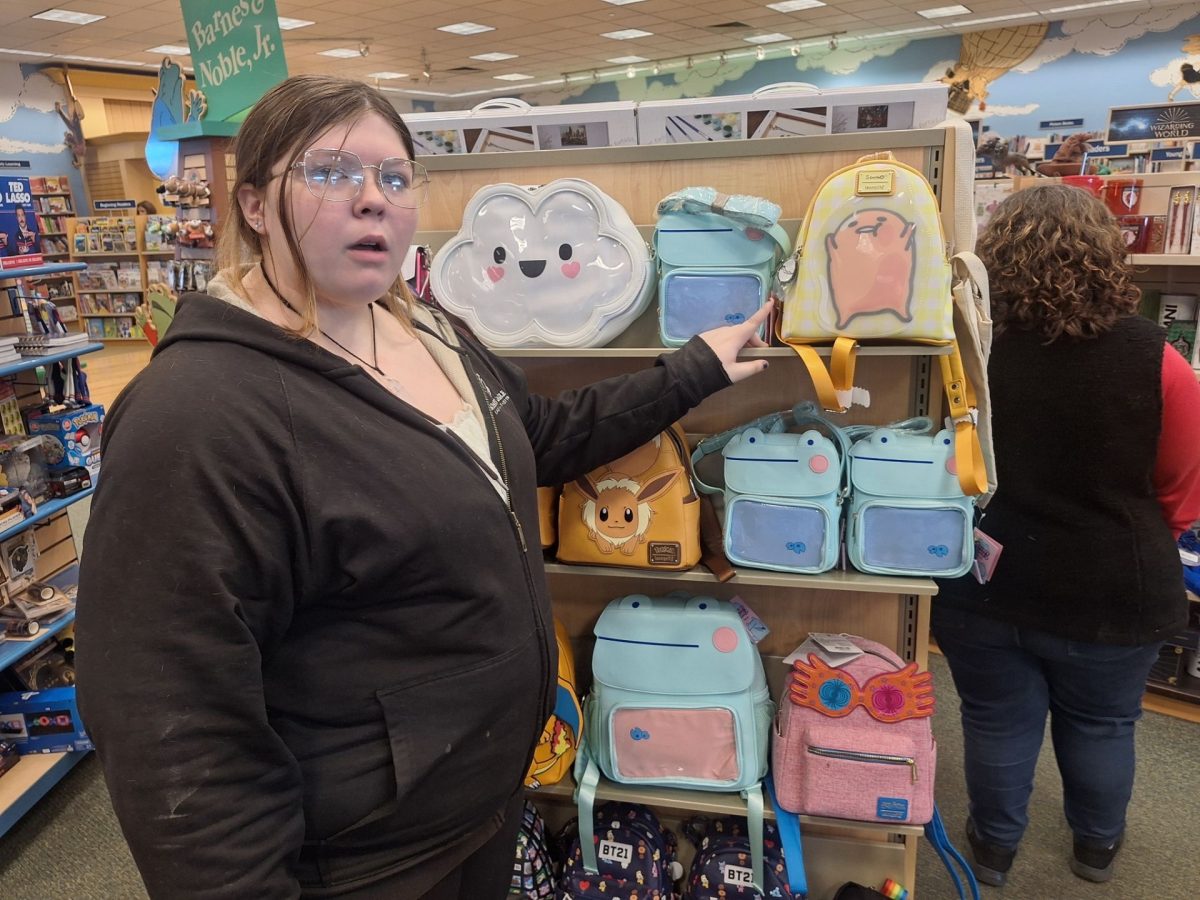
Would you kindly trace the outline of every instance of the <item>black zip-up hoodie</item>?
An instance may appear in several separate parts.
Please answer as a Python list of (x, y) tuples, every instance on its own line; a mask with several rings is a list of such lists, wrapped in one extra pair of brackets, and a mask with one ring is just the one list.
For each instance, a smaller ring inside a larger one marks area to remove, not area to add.
[(535, 485), (565, 482), (642, 444), (729, 381), (713, 352), (697, 339), (645, 370), (549, 398), (529, 394), (522, 372), (437, 318), (429, 320), (445, 342), (458, 345), (488, 425), (494, 457), (511, 491), (511, 510), (483, 473), (465, 445), (342, 359), (220, 299), (185, 294), (174, 322), (148, 365), (114, 403), (105, 425), (102, 471), (85, 540), (77, 628), (81, 716), (95, 741), (119, 819), (151, 896), (174, 898), (298, 897), (302, 885), (347, 885), (388, 872), (413, 871), (418, 894), (496, 831), (499, 813), (520, 782), (552, 701), (556, 646), (539, 547)]

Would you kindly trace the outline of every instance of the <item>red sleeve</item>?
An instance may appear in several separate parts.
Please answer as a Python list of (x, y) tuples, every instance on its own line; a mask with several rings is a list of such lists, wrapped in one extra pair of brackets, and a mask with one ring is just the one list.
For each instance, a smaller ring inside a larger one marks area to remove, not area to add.
[(1200, 518), (1200, 385), (1190, 364), (1169, 343), (1164, 350), (1162, 372), (1162, 422), (1154, 475), (1154, 485), (1164, 519), (1177, 537)]

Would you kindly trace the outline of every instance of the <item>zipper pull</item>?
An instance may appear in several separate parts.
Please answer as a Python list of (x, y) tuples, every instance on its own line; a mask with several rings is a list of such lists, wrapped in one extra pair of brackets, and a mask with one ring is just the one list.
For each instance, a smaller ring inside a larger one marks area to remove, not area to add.
[[(509, 512), (516, 529), (522, 551), (527, 553), (528, 549), (522, 526), (514, 511), (510, 506)], [(915, 780), (915, 770), (914, 772), (914, 782)]]
[(916, 760), (912, 758), (908, 758), (906, 762), (911, 771), (911, 784), (917, 784), (918, 780), (918, 772)]

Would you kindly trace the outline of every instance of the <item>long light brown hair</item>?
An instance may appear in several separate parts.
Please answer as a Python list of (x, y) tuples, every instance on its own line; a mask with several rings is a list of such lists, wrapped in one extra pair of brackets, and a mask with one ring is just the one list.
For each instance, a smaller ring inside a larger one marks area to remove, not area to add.
[[(273, 170), (283, 160), (285, 175), (317, 137), (334, 127), (352, 122), (374, 112), (395, 128), (410, 158), (414, 158), (414, 145), (409, 129), (395, 109), (379, 91), (360, 81), (324, 75), (300, 75), (287, 78), (264, 95), (245, 118), (233, 143), (236, 175), (230, 190), (228, 219), (221, 226), (218, 242), (218, 265), (243, 295), (242, 271), (247, 249), (253, 258), (263, 258), (263, 237), (248, 225), (237, 197), (238, 188), (245, 184), (263, 191), (272, 179)], [(304, 337), (318, 327), (315, 291), (312, 277), (302, 254), (288, 199), (292, 178), (279, 178), (277, 201), (285, 247), (299, 275), (302, 293), (297, 309), (304, 323), (295, 333)], [(409, 310), (414, 298), (400, 275), (382, 300), (384, 306), (408, 327), (410, 322)], [(271, 249), (276, 255), (285, 249), (276, 240)]]
[(998, 333), (1006, 327), (1016, 327), (1041, 333), (1050, 342), (1064, 335), (1076, 338), (1093, 338), (1110, 329), (1118, 319), (1136, 313), (1140, 300), (1140, 290), (1132, 281), (1132, 271), (1126, 260), (1127, 249), (1114, 217), (1102, 202), (1080, 188), (1051, 183), (1019, 191), (1001, 202), (979, 239), (977, 251), (989, 274), (992, 309)]

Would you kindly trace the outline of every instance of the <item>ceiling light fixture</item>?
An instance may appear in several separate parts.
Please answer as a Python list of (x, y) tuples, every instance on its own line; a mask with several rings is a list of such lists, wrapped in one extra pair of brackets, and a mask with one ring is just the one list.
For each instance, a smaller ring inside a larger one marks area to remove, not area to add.
[(923, 10), (917, 10), (918, 15), (928, 19), (933, 19), (968, 14), (973, 11), (962, 5), (951, 5)]
[(475, 60), (491, 62), (495, 62), (518, 58), (518, 54), (513, 54), (501, 52), (490, 52), (471, 56), (470, 58)]
[(494, 27), (471, 22), (460, 22), (444, 26), (439, 26), (437, 30), (458, 35), (470, 35), (482, 33), (494, 30)]
[(800, 54), (800, 46), (797, 44), (793, 44), (790, 49), (790, 53), (792, 57), (798, 57)]
[(49, 9), (31, 16), (31, 18), (70, 24), (83, 25), (90, 24), (105, 19), (105, 15), (94, 14), (62, 9)]
[(627, 78), (632, 79), (636, 77), (636, 70), (634, 66), (630, 65), (626, 71)]
[(361, 55), (359, 49), (347, 48), (333, 48), (328, 50), (318, 51), (318, 55), (326, 56), (331, 58), (346, 59), (355, 58)]
[(790, 41), (793, 39), (788, 35), (777, 33), (769, 33), (767, 34), (758, 35), (742, 38), (745, 42), (753, 44), (760, 44), (777, 43)]
[(764, 47), (760, 46), (756, 49), (755, 53), (757, 60), (761, 61), (765, 59), (766, 53)]
[(643, 2), (643, 0), (605, 0), (603, 1), (609, 3), (612, 5), (618, 6), (629, 5), (634, 3)]
[(958, 21), (951, 23), (947, 23), (946, 27), (952, 28), (967, 27), (978, 25), (988, 24), (996, 22), (1015, 20), (1040, 16), (1040, 14), (1036, 12), (1023, 13), (989, 17), (971, 20)]
[(825, 6), (826, 4), (820, 0), (784, 0), (780, 2), (767, 4), (767, 8), (780, 12), (786, 13)]
[(279, 28), (282, 30), (293, 30), (314, 25), (314, 21), (279, 16), (278, 19)]
[(652, 73), (656, 76), (661, 74), (661, 66), (659, 62), (655, 62), (652, 69)]
[(493, 76), (493, 79), (512, 82), (521, 81), (532, 80), (535, 76), (519, 73), (510, 73), (506, 74)]
[(185, 56), (190, 55), (190, 48), (185, 45), (162, 45), (148, 49), (143, 52), (172, 56)]
[(429, 60), (426, 48), (422, 46), (420, 57), (422, 76), (426, 81), (427, 83), (431, 80), (432, 74), (432, 69)]
[(1133, 2), (1139, 2), (1139, 0), (1098, 0), (1098, 2), (1092, 2), (1058, 7), (1043, 11), (1043, 14), (1054, 14), (1070, 12), (1081, 10), (1114, 5), (1121, 5)]
[(617, 65), (626, 65), (646, 62), (649, 60), (644, 57), (633, 55), (626, 55), (607, 59), (607, 62)]
[(638, 29), (625, 29), (601, 34), (600, 36), (616, 40), (628, 40), (652, 36), (654, 33)]
[(401, 79), (409, 77), (407, 73), (402, 73), (389, 71), (371, 72), (367, 77), (379, 80), (390, 80)]

